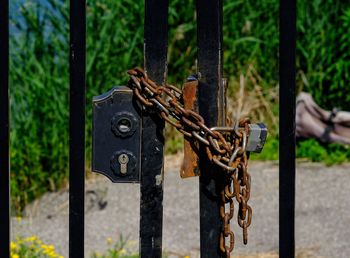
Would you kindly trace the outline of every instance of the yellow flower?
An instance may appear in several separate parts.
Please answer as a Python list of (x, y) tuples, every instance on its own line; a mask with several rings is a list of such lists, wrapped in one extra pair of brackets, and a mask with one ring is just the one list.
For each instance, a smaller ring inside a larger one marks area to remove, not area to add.
[(19, 223), (20, 222), (22, 221), (22, 217), (18, 216), (17, 215), (16, 219)]
[(25, 237), (27, 238), (16, 237), (16, 241), (10, 243), (11, 253), (11, 258), (21, 258), (18, 253), (22, 253), (24, 251), (28, 252), (28, 257), (32, 257), (34, 254), (36, 258), (38, 254), (42, 255), (39, 257), (54, 258), (64, 258), (64, 257), (56, 253), (54, 245), (47, 245), (42, 243), (42, 242), (37, 236), (33, 235), (34, 236)]
[(34, 242), (38, 240), (38, 237), (36, 236), (32, 236), (25, 238), (24, 241), (27, 242)]
[(10, 246), (11, 251), (12, 250), (16, 249), (17, 246), (16, 243), (15, 243), (11, 241)]
[(113, 241), (112, 238), (108, 237), (110, 238), (107, 238), (107, 242), (110, 246), (111, 245)]
[(43, 250), (43, 254), (44, 254), (51, 258), (55, 258), (60, 257), (58, 258), (63, 258), (63, 256), (59, 256), (55, 251), (55, 247), (52, 245), (48, 245), (42, 244), (41, 247)]
[(183, 258), (189, 258), (191, 257), (187, 255)]

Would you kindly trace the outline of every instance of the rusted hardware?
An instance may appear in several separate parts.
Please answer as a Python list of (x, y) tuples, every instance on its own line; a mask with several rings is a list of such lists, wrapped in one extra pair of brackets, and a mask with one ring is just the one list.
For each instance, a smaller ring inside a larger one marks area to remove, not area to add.
[[(128, 85), (133, 91), (137, 99), (146, 107), (150, 108), (152, 107), (156, 109), (164, 120), (172, 125), (186, 137), (205, 147), (206, 152), (209, 159), (222, 168), (229, 171), (234, 171), (235, 169), (233, 160), (235, 155), (234, 142), (231, 140), (242, 138), (241, 128), (225, 128), (222, 132), (218, 126), (218, 131), (216, 127), (211, 129), (206, 126), (202, 117), (196, 112), (190, 109), (184, 108), (183, 91), (172, 85), (159, 86), (154, 83), (141, 68), (136, 68), (128, 71), (130, 78)], [(249, 131), (246, 133), (248, 137)], [(243, 141), (246, 143), (246, 139)]]
[[(184, 139), (184, 156), (183, 163), (180, 170), (180, 176), (183, 178), (191, 177), (195, 176), (199, 176), (200, 172), (198, 165), (199, 160), (198, 155), (198, 151), (199, 145), (195, 142), (190, 140), (192, 139), (185, 136)], [(198, 112), (197, 101), (198, 80), (190, 77), (183, 87), (183, 96), (184, 108), (197, 112)]]
[[(209, 128), (204, 124), (204, 120), (196, 111), (196, 96), (198, 81), (195, 79), (186, 83), (183, 91), (171, 85), (159, 86), (147, 77), (147, 75), (141, 68), (136, 68), (128, 71), (130, 78), (128, 85), (133, 91), (135, 96), (145, 107), (157, 110), (162, 118), (173, 126), (185, 136), (185, 157), (181, 177), (187, 177), (200, 174), (197, 170), (198, 160), (198, 151), (205, 150), (208, 159), (220, 167), (225, 172), (217, 176), (223, 178), (223, 183), (221, 193), (220, 212), (220, 216), (223, 222), (223, 228), (219, 243), (221, 251), (229, 258), (234, 246), (234, 234), (230, 227), (230, 222), (234, 215), (234, 200), (235, 198), (239, 205), (237, 217), (239, 226), (243, 229), (243, 242), (247, 245), (247, 228), (250, 226), (252, 217), (252, 210), (248, 203), (250, 196), (250, 190), (251, 182), (250, 175), (247, 170), (248, 163), (247, 144), (251, 128), (249, 120), (245, 119), (239, 121), (238, 125), (233, 127), (217, 127)], [(260, 134), (257, 136), (262, 137), (262, 146), (267, 134)], [(230, 209), (225, 209), (227, 204)], [(251, 144), (251, 146), (257, 146), (257, 144)]]
[[(230, 164), (234, 164), (235, 170), (231, 173), (227, 173), (224, 177), (221, 193), (220, 211), (220, 215), (223, 222), (223, 230), (220, 237), (220, 250), (229, 258), (234, 246), (234, 234), (230, 227), (230, 221), (234, 215), (234, 204), (233, 199), (236, 199), (239, 205), (237, 217), (239, 226), (243, 229), (243, 240), (244, 244), (247, 244), (248, 238), (247, 228), (250, 226), (252, 217), (252, 210), (248, 203), (250, 196), (250, 190), (251, 182), (250, 175), (247, 170), (248, 162), (248, 158), (246, 149), (249, 130), (249, 120), (242, 120), (239, 125), (239, 138), (234, 139), (234, 149)], [(225, 209), (227, 205), (229, 208)], [(229, 242), (229, 245), (225, 244)]]

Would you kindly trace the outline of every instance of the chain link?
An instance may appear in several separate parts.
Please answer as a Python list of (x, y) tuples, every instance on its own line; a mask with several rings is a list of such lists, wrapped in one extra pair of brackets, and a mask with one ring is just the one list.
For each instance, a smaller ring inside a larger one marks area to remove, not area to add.
[(148, 78), (147, 74), (140, 68), (135, 68), (128, 71), (130, 77), (128, 85), (133, 91), (138, 100), (146, 107), (156, 109), (164, 120), (173, 126), (185, 136), (188, 140), (197, 141), (197, 145), (205, 148), (208, 159), (226, 171), (224, 175), (224, 181), (221, 192), (220, 211), (220, 216), (223, 223), (223, 227), (219, 241), (220, 249), (227, 258), (229, 257), (234, 248), (235, 239), (234, 234), (230, 227), (230, 222), (234, 215), (234, 198), (238, 202), (239, 206), (237, 217), (238, 225), (243, 229), (243, 242), (247, 245), (247, 228), (250, 226), (252, 217), (252, 210), (248, 203), (250, 196), (250, 188), (251, 182), (250, 175), (247, 170), (248, 160), (246, 149), (247, 138), (249, 134), (249, 119), (241, 120), (237, 128), (219, 127), (208, 128), (202, 116), (192, 110), (184, 108), (183, 98), (181, 90), (171, 85), (159, 86), (154, 82)]

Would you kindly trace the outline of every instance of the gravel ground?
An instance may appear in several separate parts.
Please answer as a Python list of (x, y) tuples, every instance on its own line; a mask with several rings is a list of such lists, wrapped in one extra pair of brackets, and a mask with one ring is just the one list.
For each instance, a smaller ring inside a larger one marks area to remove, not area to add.
[[(312, 256), (299, 255), (298, 257), (329, 257), (346, 258), (350, 257), (350, 246), (347, 242), (350, 238), (350, 164), (330, 167), (326, 167), (321, 164), (309, 163), (299, 163), (297, 171), (296, 237), (297, 250)], [(108, 247), (106, 239), (110, 237), (116, 241), (121, 235), (128, 239), (128, 249), (136, 251), (138, 247), (139, 185), (123, 184), (113, 184), (101, 177), (96, 177), (86, 182), (86, 221), (85, 246), (87, 255), (92, 251), (103, 251)], [(180, 156), (167, 157), (165, 168), (163, 249), (172, 257), (182, 257), (187, 254), (191, 257), (199, 257), (199, 229), (198, 182), (197, 178), (182, 180), (179, 175)], [(236, 238), (235, 254), (270, 254), (278, 250), (278, 164), (273, 162), (251, 162), (250, 167), (252, 178), (252, 192), (250, 204), (253, 208), (253, 220), (249, 232), (249, 241), (248, 246), (244, 246), (241, 239), (242, 233), (234, 222)], [(35, 234), (48, 243), (54, 244), (60, 253), (68, 258), (68, 193), (66, 189), (58, 193), (47, 194), (26, 208), (26, 216), (21, 221), (13, 218), (12, 236), (18, 235), (27, 236)], [(258, 257), (276, 257), (267, 255)]]

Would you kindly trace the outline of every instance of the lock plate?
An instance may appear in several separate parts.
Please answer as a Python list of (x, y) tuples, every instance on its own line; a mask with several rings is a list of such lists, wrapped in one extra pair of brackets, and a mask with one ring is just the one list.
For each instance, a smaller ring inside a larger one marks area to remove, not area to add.
[(140, 182), (141, 154), (141, 137), (142, 131), (141, 108), (133, 96), (132, 90), (124, 86), (118, 86), (113, 88), (109, 91), (93, 98), (93, 125), (92, 140), (93, 144), (92, 155), (92, 171), (105, 175), (113, 182), (124, 182), (128, 183), (133, 182), (135, 183)]

